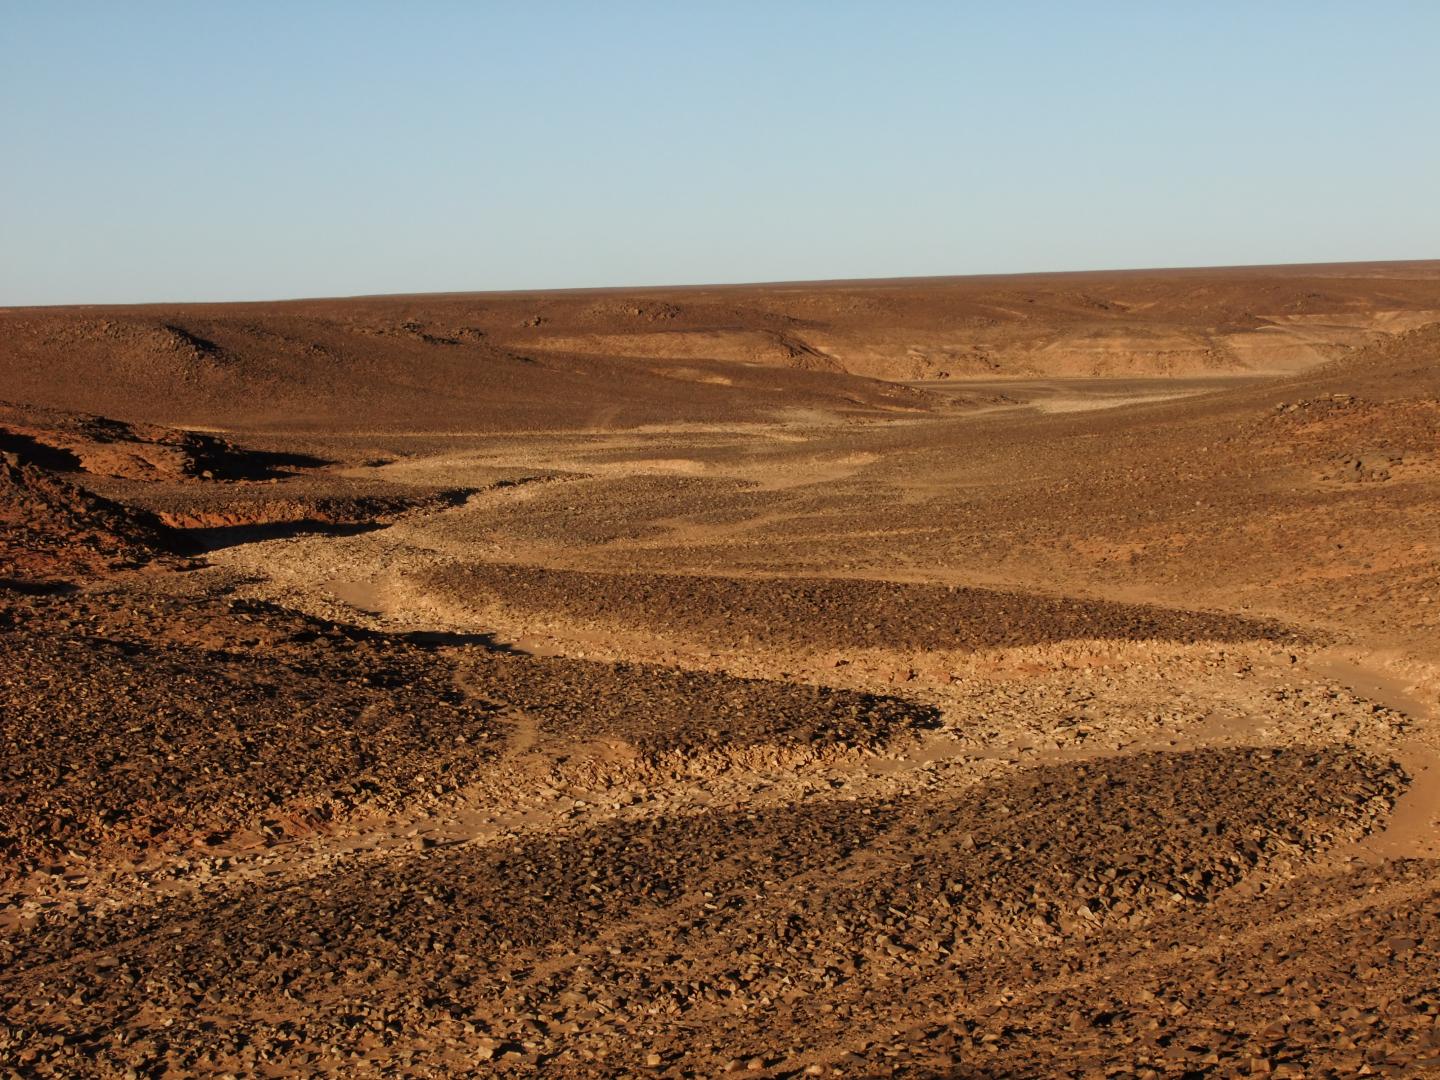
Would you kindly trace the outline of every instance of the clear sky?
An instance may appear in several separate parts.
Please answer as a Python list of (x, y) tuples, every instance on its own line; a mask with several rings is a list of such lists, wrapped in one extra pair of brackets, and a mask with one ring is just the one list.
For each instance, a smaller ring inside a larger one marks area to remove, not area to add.
[(1120, 267), (1440, 257), (1440, 2), (1433, 0), (980, 3), (818, 0), (402, 2), (268, 0), (0, 0), (0, 304), (286, 297), (364, 293), (947, 274)]

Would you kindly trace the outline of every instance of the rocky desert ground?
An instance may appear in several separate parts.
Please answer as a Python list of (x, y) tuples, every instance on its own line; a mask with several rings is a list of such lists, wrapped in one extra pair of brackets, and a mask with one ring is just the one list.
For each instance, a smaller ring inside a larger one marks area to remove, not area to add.
[(0, 1076), (1122, 1077), (1419, 1077), (1440, 1074), (1440, 262), (517, 294), (463, 294), (218, 305), (0, 309)]

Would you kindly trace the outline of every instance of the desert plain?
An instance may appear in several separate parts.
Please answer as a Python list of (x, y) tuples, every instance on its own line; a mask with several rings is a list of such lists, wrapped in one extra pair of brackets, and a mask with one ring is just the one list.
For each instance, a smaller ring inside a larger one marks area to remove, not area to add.
[(1440, 1076), (1440, 262), (1417, 262), (182, 305), (0, 309), (0, 1076), (1126, 1077)]

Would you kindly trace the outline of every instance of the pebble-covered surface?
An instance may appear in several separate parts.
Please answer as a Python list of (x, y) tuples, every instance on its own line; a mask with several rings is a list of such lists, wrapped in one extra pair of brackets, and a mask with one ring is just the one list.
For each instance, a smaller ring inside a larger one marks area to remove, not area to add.
[[(7, 876), (55, 858), (151, 847), (244, 830), (274, 835), (323, 822), (358, 805), (395, 803), (410, 790), (450, 790), (474, 778), (495, 753), (493, 709), (474, 704), (453, 684), (453, 665), (420, 647), (307, 619), (217, 602), (197, 605), (154, 601), (144, 620), (113, 609), (113, 597), (84, 609), (68, 598), (34, 599), (0, 609), (10, 623), (0, 661), (0, 709), (5, 721), (0, 753), (0, 851)], [(184, 623), (210, 623), (211, 642), (184, 640)], [(182, 640), (154, 640), (169, 608), (178, 618), (166, 630)], [(245, 629), (267, 620), (264, 643)], [(218, 642), (228, 625), (235, 637)]]
[[(1247, 877), (1283, 867), (1364, 830), (1384, 814), (1403, 783), (1395, 768), (1359, 754), (1298, 750), (1153, 754), (1128, 761), (1037, 768), (955, 795), (903, 800), (826, 800), (761, 813), (728, 808), (485, 846), (445, 847), (277, 888), (263, 884), (91, 918), (56, 916), (4, 943), (10, 1038), (26, 1040), (24, 1064), (72, 1074), (206, 1070), (372, 1069), (406, 1075), (459, 1070), (463, 1060), (601, 1074), (643, 1067), (652, 1052), (675, 1074), (711, 1075), (735, 1058), (777, 1065), (794, 1055), (859, 1054), (867, 1061), (865, 1033), (885, 1024), (936, 1030), (918, 1041), (933, 1060), (978, 1041), (984, 1054), (1015, 1051), (1020, 1017), (995, 1026), (999, 1047), (948, 1014), (1004, 1001), (1004, 976), (1018, 952), (1050, 965), (1053, 951), (1094, 939), (1144, 963), (1153, 924), (1200, 918)], [(1083, 1003), (1084, 1040), (1094, 1044), (1094, 1024), (1128, 1027), (1131, 1015), (1097, 1000)], [(945, 1013), (900, 989), (942, 979), (953, 988)], [(1395, 947), (1407, 971), (1428, 942)]]
[(468, 657), (465, 684), (481, 699), (524, 714), (548, 738), (581, 740), (612, 738), (645, 755), (684, 755), (762, 745), (805, 747), (880, 747), (898, 735), (912, 734), (938, 724), (936, 710), (900, 698), (656, 666), (647, 664), (597, 663), (492, 653)]
[[(0, 1077), (39, 1076), (900, 1076), (936, 1078), (1417, 1077), (1440, 1074), (1440, 926), (1435, 507), (1438, 330), (1418, 331), (1314, 373), (1186, 400), (1063, 413), (996, 398), (990, 408), (798, 411), (727, 428), (733, 390), (601, 362), (566, 373), (511, 354), (458, 321), (331, 325), (296, 315), (258, 390), (279, 387), (304, 357), (366, 339), (385, 373), (440, 357), (406, 407), (377, 421), (393, 381), (356, 399), (351, 432), (328, 443), (324, 415), (283, 418), (295, 401), (334, 403), (318, 382), (273, 395), (267, 475), (217, 473), (191, 451), (246, 455), (245, 444), (50, 416), (51, 443), (11, 431), (0, 487)], [(79, 359), (155, 352), (216, 376), (189, 404), (229, 401), (256, 337), (220, 318), (188, 328), (102, 318), (51, 341), (64, 313), (24, 319), (26, 380), (82, 395), (37, 359), (58, 340)], [(709, 395), (711, 425), (617, 430), (619, 416), (676, 416), (664, 383)], [(562, 374), (573, 396), (519, 402), (504, 372)], [(160, 557), (173, 536), (157, 515), (208, 533), (205, 558)], [(429, 429), (421, 402), (459, 385), (472, 397)], [(588, 385), (623, 368), (641, 407)], [(747, 368), (751, 401), (772, 374)], [(875, 385), (875, 404), (908, 397)]]
[(438, 568), (426, 574), (432, 588), (482, 609), (492, 604), (518, 613), (596, 619), (712, 641), (750, 646), (881, 647), (900, 649), (997, 648), (1076, 639), (1154, 640), (1176, 642), (1296, 639), (1295, 632), (1277, 623), (1229, 615), (985, 589), (838, 578), (780, 579), (637, 573), (611, 574), (506, 565), (485, 564)]
[(0, 708), (6, 722), (0, 748), (0, 848), (8, 875), (34, 867), (47, 858), (138, 848), (243, 830), (274, 836), (319, 825), (360, 808), (385, 809), (453, 791), (487, 775), (518, 727), (532, 728), (547, 739), (612, 739), (643, 759), (685, 757), (752, 746), (809, 748), (874, 746), (935, 724), (934, 710), (895, 698), (642, 665), (594, 663), (500, 652), (483, 640), (448, 650), (225, 598), (97, 595), (88, 598), (19, 596), (0, 606), (0, 624), (11, 627), (0, 660)]

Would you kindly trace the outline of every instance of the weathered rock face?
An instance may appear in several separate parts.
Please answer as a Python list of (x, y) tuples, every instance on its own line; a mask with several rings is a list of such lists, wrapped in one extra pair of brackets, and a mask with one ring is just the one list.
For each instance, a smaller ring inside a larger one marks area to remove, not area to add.
[(19, 461), (59, 471), (138, 481), (262, 480), (283, 477), (291, 467), (319, 464), (302, 455), (267, 453), (244, 449), (214, 434), (143, 423), (132, 423), (102, 416), (0, 402), (0, 450), (14, 455)]
[(38, 467), (23, 463), (11, 452), (0, 465), (0, 579), (36, 584), (93, 572), (141, 565), (157, 555), (171, 550), (171, 539), (166, 529), (149, 514), (113, 503)]

